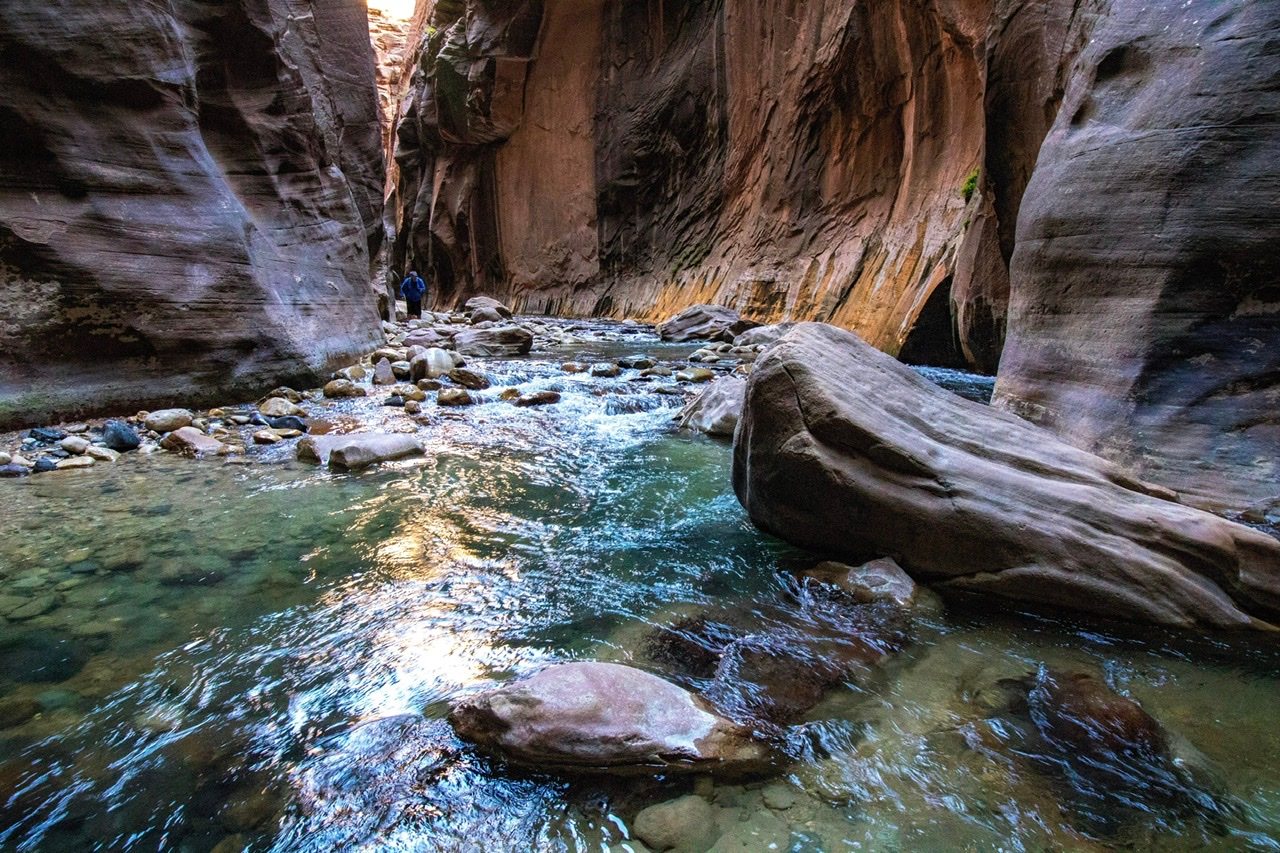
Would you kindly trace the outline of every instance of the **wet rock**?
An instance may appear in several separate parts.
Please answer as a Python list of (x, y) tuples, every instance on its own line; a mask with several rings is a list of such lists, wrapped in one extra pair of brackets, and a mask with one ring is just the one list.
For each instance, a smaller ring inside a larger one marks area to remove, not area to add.
[(760, 851), (785, 851), (791, 848), (791, 833), (788, 825), (768, 811), (755, 811), (747, 820), (731, 826), (710, 849), (708, 853), (760, 853)]
[(692, 853), (703, 853), (713, 845), (719, 836), (712, 806), (700, 796), (687, 795), (676, 799), (647, 807), (638, 813), (632, 825), (635, 836), (656, 851), (675, 850)]
[(353, 365), (336, 371), (333, 378), (338, 379), (345, 379), (354, 382), (358, 382), (363, 380), (368, 377), (368, 372), (362, 365)]
[(92, 445), (85, 449), (85, 454), (100, 462), (114, 462), (118, 460), (120, 453), (109, 448)]
[(588, 366), (579, 362), (566, 362), (561, 365), (562, 372), (573, 374), (583, 373), (589, 370)]
[(724, 376), (709, 384), (704, 391), (681, 411), (679, 425), (681, 429), (691, 429), (712, 435), (732, 436), (740, 418), (745, 399), (746, 380), (735, 376)]
[(472, 311), (470, 315), (470, 323), (473, 325), (478, 325), (482, 323), (499, 323), (511, 315), (505, 316), (495, 308), (489, 307), (481, 307)]
[(60, 441), (68, 435), (62, 430), (51, 427), (39, 427), (28, 430), (28, 437), (38, 443), (49, 444)]
[(95, 458), (88, 456), (75, 456), (58, 461), (55, 467), (59, 470), (63, 470), (92, 467), (96, 462)]
[(518, 399), (522, 396), (522, 392), (517, 388), (505, 388), (499, 394), (499, 399), (505, 401), (512, 401)]
[(437, 399), (438, 406), (453, 407), (473, 405), (475, 401), (469, 392), (464, 389), (458, 388), (443, 388), (438, 392)]
[(741, 728), (715, 713), (705, 701), (676, 685), (641, 670), (616, 664), (582, 662), (553, 665), (526, 679), (461, 700), (454, 705), (448, 718), (459, 735), (516, 763), (553, 771), (643, 775), (697, 772), (727, 775), (761, 770), (769, 764), (769, 750)]
[(950, 394), (846, 331), (809, 323), (799, 325), (761, 359), (749, 380), (743, 419), (735, 436), (734, 490), (756, 524), (800, 546), (859, 562), (864, 554), (892, 554), (912, 572), (942, 579), (940, 586), (1180, 626), (1263, 627), (1280, 623), (1280, 542), (1257, 531), (1175, 502), (1167, 491), (1135, 481), (1110, 463), (1060, 442), (1049, 433), (1015, 417)]
[(109, 420), (104, 424), (102, 442), (106, 447), (119, 452), (125, 452), (138, 448), (142, 442), (134, 429), (124, 422), (119, 420)]
[(423, 379), (417, 381), (415, 384), (418, 389), (424, 392), (439, 391), (443, 386), (440, 381), (433, 379)]
[(392, 362), (391, 367), (393, 374), (397, 380), (409, 380), (411, 376), (411, 362), (406, 360)]
[(0, 701), (0, 729), (18, 726), (30, 720), (42, 711), (40, 703), (33, 699), (27, 698), (11, 698)]
[(0, 633), (0, 678), (21, 683), (49, 683), (65, 681), (80, 671), (90, 657), (83, 644), (68, 636), (44, 630), (15, 633), (11, 631)]
[(448, 372), (447, 376), (449, 380), (465, 388), (472, 390), (483, 390), (491, 387), (490, 381), (482, 374), (466, 368), (454, 368)]
[(420, 401), (414, 400), (406, 400), (404, 404), (404, 409), (407, 414), (415, 415), (421, 413), (422, 409), (422, 405)]
[(409, 347), (439, 348), (447, 345), (452, 346), (452, 336), (435, 329), (417, 329), (405, 337), (404, 346)]
[(57, 608), (60, 603), (60, 596), (55, 592), (48, 592), (33, 597), (27, 600), (22, 604), (4, 613), (5, 617), (14, 622), (25, 621), (46, 614)]
[(611, 378), (619, 376), (622, 371), (619, 365), (612, 363), (598, 363), (592, 365), (589, 372), (591, 376), (599, 378)]
[(189, 425), (194, 418), (192, 412), (186, 409), (165, 409), (152, 412), (147, 415), (144, 421), (146, 429), (159, 433), (171, 432)]
[(369, 359), (371, 364), (375, 365), (381, 361), (385, 360), (389, 362), (399, 360), (406, 354), (400, 349), (383, 347), (377, 350), (370, 355)]
[(741, 318), (738, 312), (721, 306), (707, 305), (696, 305), (682, 311), (657, 327), (657, 332), (663, 340), (677, 342), (701, 339), (721, 339), (729, 340), (757, 324)]
[(158, 575), (159, 583), (165, 586), (211, 586), (222, 582), (226, 577), (225, 566), (204, 561), (188, 560), (170, 560), (163, 564)]
[(282, 806), (280, 798), (271, 790), (247, 790), (236, 795), (226, 804), (220, 815), (220, 820), (226, 829), (233, 832), (247, 832), (259, 829), (265, 826), (276, 817)]
[(170, 433), (160, 442), (160, 446), (165, 450), (191, 456), (222, 453), (226, 445), (216, 439), (206, 435), (195, 428), (190, 426), (184, 426)]
[(282, 397), (272, 397), (260, 404), (257, 409), (264, 418), (282, 418), (288, 416), (306, 416), (306, 412), (293, 402)]
[(87, 450), (90, 445), (89, 441), (81, 436), (77, 435), (72, 435), (60, 440), (59, 445), (61, 448), (69, 453), (77, 455), (82, 454)]
[(41, 457), (35, 461), (30, 470), (34, 473), (43, 473), (57, 470), (57, 464), (55, 460), (48, 457)]
[(373, 385), (392, 385), (397, 381), (391, 365), (391, 361), (384, 357), (377, 362), (374, 368)]
[(470, 299), (465, 303), (464, 308), (473, 315), (478, 311), (489, 311), (499, 320), (512, 318), (513, 313), (509, 308), (494, 298), (485, 296), (478, 296)]
[(533, 407), (558, 403), (561, 399), (561, 394), (557, 392), (548, 390), (543, 390), (518, 396), (514, 401), (514, 405), (521, 407)]
[(671, 377), (674, 372), (671, 368), (665, 365), (656, 365), (656, 366), (642, 370), (639, 375), (646, 378), (655, 377)]
[(31, 469), (21, 465), (11, 463), (0, 465), (0, 478), (11, 478), (27, 476), (31, 473)]
[(266, 419), (271, 428), (277, 430), (294, 430), (304, 433), (308, 431), (308, 425), (304, 418), (294, 415), (280, 417), (270, 417)]
[(690, 383), (701, 383), (710, 381), (715, 377), (714, 373), (706, 368), (694, 367), (690, 367), (682, 369), (675, 373), (675, 377), (678, 381)]
[(626, 369), (646, 370), (655, 367), (657, 363), (654, 359), (646, 356), (633, 356), (619, 359), (618, 365)]
[(405, 404), (404, 398), (398, 395), (393, 394), (385, 399), (383, 405), (388, 407), (403, 408)]
[(252, 435), (252, 439), (255, 444), (260, 444), (267, 445), (274, 444), (280, 441), (281, 437), (272, 430), (259, 430)]
[(337, 399), (357, 397), (362, 397), (366, 395), (365, 390), (348, 379), (333, 379), (323, 387), (323, 394), (326, 398)]
[(883, 558), (855, 567), (831, 561), (824, 562), (810, 569), (800, 572), (798, 576), (803, 581), (811, 581), (837, 589), (852, 601), (857, 603), (886, 602), (902, 607), (910, 607), (917, 602), (918, 587), (908, 574), (891, 558)]
[(455, 366), (453, 359), (448, 351), (433, 346), (411, 359), (410, 377), (413, 381), (434, 380), (449, 373)]
[(458, 352), (465, 356), (496, 357), (524, 355), (530, 352), (533, 342), (533, 335), (526, 330), (517, 326), (503, 326), (487, 329), (475, 329), (463, 332), (457, 335), (454, 340)]
[(781, 340), (796, 324), (792, 321), (783, 323), (761, 326), (747, 330), (736, 336), (733, 340), (734, 347), (769, 347)]
[(773, 782), (765, 786), (761, 793), (764, 804), (769, 808), (777, 810), (786, 810), (792, 808), (798, 800), (798, 792), (791, 785), (781, 782)]
[(388, 461), (422, 453), (422, 448), (416, 438), (408, 434), (363, 432), (343, 435), (306, 436), (299, 441), (297, 455), (298, 460), (328, 464), (335, 468), (360, 469), (384, 461)]

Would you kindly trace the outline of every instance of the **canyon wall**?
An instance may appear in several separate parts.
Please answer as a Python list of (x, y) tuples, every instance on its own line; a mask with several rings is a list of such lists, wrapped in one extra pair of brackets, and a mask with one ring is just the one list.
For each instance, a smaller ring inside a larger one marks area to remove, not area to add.
[(372, 52), (364, 3), (359, 0), (242, 0), (153, 4), (53, 0), (0, 4), (0, 393), (0, 426), (136, 406), (242, 398), (282, 381), (312, 381), (329, 365), (349, 358), (381, 339), (375, 299), (369, 284), (370, 254), (380, 245), (384, 173)]
[(397, 131), (393, 267), (429, 270), (438, 306), (490, 291), (526, 311), (660, 319), (699, 301), (729, 305), (760, 320), (815, 319), (843, 326), (904, 360), (999, 371), (998, 403), (1205, 505), (1280, 516), (1280, 389), (1277, 272), (1280, 268), (1279, 135), (1280, 3), (1105, 0), (912, 0), (891, 4), (781, 0), (422, 0), (421, 18), (433, 22), (409, 43), (411, 70)]

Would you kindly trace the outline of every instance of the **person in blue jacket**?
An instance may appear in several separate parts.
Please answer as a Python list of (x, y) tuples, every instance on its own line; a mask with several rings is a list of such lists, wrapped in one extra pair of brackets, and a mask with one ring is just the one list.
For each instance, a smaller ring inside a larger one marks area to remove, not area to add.
[(408, 317), (421, 318), (422, 302), (427, 289), (425, 281), (412, 269), (400, 285), (400, 294), (405, 297)]

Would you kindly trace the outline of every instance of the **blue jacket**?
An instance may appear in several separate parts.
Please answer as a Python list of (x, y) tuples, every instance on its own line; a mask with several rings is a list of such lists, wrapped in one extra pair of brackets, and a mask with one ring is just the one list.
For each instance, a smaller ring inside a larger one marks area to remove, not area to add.
[(407, 299), (412, 301), (421, 300), (426, 291), (426, 284), (420, 276), (412, 275), (405, 278), (400, 285), (400, 293)]

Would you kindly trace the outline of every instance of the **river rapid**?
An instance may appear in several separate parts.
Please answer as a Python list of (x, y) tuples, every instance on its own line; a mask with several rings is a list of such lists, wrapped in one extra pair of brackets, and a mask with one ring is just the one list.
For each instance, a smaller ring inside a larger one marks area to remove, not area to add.
[[(25, 617), (0, 624), (0, 700), (40, 710), (0, 732), (0, 848), (20, 850), (328, 850), (484, 851), (645, 849), (630, 840), (638, 810), (695, 790), (713, 803), (719, 850), (817, 850), (1280, 849), (1280, 652), (1266, 639), (1228, 635), (1202, 638), (1054, 613), (1026, 613), (999, 601), (955, 602), (916, 621), (911, 644), (874, 678), (835, 689), (787, 731), (788, 757), (772, 777), (738, 783), (554, 778), (507, 767), (456, 738), (444, 718), (451, 701), (564, 660), (643, 661), (650, 632), (702, 613), (745, 630), (797, 608), (784, 573), (817, 560), (753, 528), (730, 490), (730, 443), (677, 431), (673, 418), (683, 401), (625, 373), (616, 379), (564, 374), (559, 364), (639, 354), (677, 362), (694, 348), (661, 343), (648, 331), (595, 322), (578, 326), (579, 344), (514, 360), (471, 360), (494, 383), (477, 406), (427, 410), (424, 426), (373, 396), (328, 405), (330, 412), (375, 429), (418, 430), (428, 454), (350, 475), (294, 461), (292, 441), (254, 450), (244, 459), (187, 460), (166, 453), (0, 483), (7, 529), (0, 541), (0, 602)], [(986, 700), (1002, 679), (1021, 679), (1045, 666), (1093, 672), (1159, 719), (1199, 784), (1177, 808), (1119, 786), (1101, 790), (1020, 750)], [(517, 409), (497, 396), (510, 387), (561, 392), (556, 405)], [(979, 397), (990, 392), (989, 380), (926, 369), (925, 375)]]

